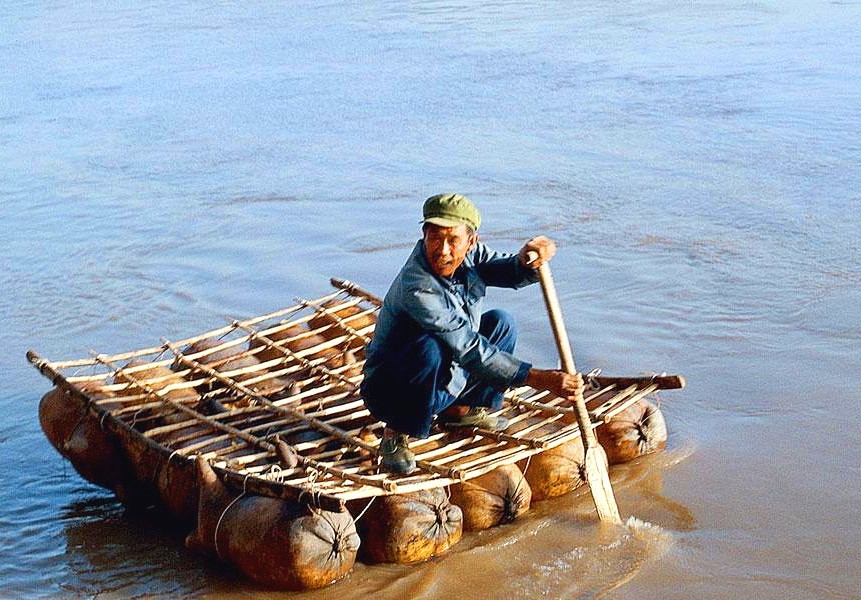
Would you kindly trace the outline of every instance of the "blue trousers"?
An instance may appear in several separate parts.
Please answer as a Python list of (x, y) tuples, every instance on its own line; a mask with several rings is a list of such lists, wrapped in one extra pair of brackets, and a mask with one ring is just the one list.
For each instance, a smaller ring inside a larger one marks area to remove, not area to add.
[[(457, 397), (444, 390), (451, 377), (450, 370), (453, 359), (452, 351), (431, 334), (422, 331), (415, 337), (406, 340), (397, 353), (400, 359), (378, 369), (373, 381), (364, 380), (362, 387), (362, 394), (366, 405), (373, 416), (394, 430), (415, 437), (425, 438), (429, 435), (433, 417), (454, 404), (496, 409), (501, 407), (504, 391), (495, 388), (478, 377), (470, 374), (463, 392)], [(505, 311), (495, 309), (483, 313), (478, 332), (495, 346), (506, 352), (513, 353), (516, 344), (517, 330), (513, 317)]]

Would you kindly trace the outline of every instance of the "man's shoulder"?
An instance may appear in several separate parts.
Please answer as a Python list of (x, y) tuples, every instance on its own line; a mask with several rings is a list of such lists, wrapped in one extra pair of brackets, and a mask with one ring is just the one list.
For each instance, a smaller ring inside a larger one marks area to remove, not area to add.
[(469, 256), (473, 265), (479, 265), (489, 260), (494, 257), (501, 256), (503, 255), (492, 249), (486, 244), (479, 241), (470, 253)]
[(396, 302), (401, 301), (406, 297), (421, 291), (426, 291), (441, 289), (441, 285), (434, 275), (428, 269), (421, 256), (420, 241), (414, 249), (394, 279), (387, 294), (387, 300)]
[(442, 291), (442, 285), (436, 277), (423, 265), (417, 261), (411, 261), (404, 266), (396, 278), (392, 285), (393, 289), (397, 288), (397, 293), (404, 295), (413, 294), (420, 291), (426, 292), (434, 290)]

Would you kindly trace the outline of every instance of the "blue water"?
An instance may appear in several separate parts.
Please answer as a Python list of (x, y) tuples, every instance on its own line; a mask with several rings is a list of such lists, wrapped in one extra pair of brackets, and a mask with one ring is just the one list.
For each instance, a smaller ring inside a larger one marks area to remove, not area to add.
[[(544, 504), (519, 523), (464, 540), (445, 558), (418, 567), (357, 567), (347, 581), (307, 597), (439, 597), (568, 597), (849, 598), (861, 593), (861, 416), (861, 51), (861, 2), (706, 2), (343, 2), (310, 5), (170, 2), (99, 4), (10, 2), (0, 7), (0, 303), (3, 342), (0, 447), (6, 474), (0, 496), (0, 596), (268, 595), (237, 575), (184, 549), (179, 533), (159, 528), (157, 519), (128, 514), (107, 493), (82, 481), (46, 442), (37, 425), (37, 400), (50, 386), (23, 358), (29, 347), (54, 360), (133, 349), (220, 326), (226, 317), (260, 314), (327, 291), (329, 276), (346, 277), (381, 295), (416, 240), (421, 200), (443, 190), (471, 195), (484, 213), (483, 239), (497, 248), (515, 250), (532, 235), (547, 234), (560, 245), (553, 267), (579, 367), (620, 374), (663, 370), (687, 376), (688, 389), (661, 394), (671, 445), (664, 455), (615, 472), (622, 511), (656, 525), (613, 543), (596, 534), (585, 496)], [(493, 293), (491, 301), (516, 313), (521, 325), (520, 355), (546, 367), (555, 363), (554, 350), (537, 290)]]

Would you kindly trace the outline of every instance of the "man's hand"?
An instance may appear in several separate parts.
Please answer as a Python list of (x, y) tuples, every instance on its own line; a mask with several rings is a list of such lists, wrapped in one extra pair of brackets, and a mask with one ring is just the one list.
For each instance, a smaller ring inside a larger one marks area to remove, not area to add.
[(569, 399), (573, 399), (582, 395), (584, 388), (583, 380), (581, 374), (577, 373), (573, 375), (560, 370), (544, 370), (531, 368), (525, 381), (526, 384), (536, 389), (548, 391), (558, 397)]
[[(556, 246), (554, 242), (545, 236), (537, 236), (527, 241), (518, 253), (519, 260), (523, 265), (536, 269), (541, 266), (544, 262), (549, 262), (556, 252)], [(530, 251), (538, 254), (538, 259), (531, 263), (528, 262), (527, 255)]]

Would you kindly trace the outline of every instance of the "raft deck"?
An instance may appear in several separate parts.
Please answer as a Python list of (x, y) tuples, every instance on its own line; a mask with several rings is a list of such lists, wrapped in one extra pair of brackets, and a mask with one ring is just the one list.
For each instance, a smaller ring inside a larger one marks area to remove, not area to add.
[[(502, 413), (512, 424), (502, 433), (472, 428), (435, 428), (430, 437), (410, 443), (417, 459), (417, 471), (409, 475), (393, 474), (377, 465), (379, 439), (384, 426), (368, 413), (359, 394), (364, 348), (372, 335), (381, 300), (348, 281), (331, 279), (336, 292), (313, 300), (298, 299), (295, 306), (250, 319), (230, 321), (226, 326), (196, 336), (130, 352), (52, 363), (31, 351), (27, 355), (32, 364), (52, 382), (85, 401), (104, 429), (163, 453), (170, 460), (193, 460), (199, 455), (207, 459), (224, 482), (236, 490), (309, 503), (330, 510), (341, 510), (347, 501), (382, 495), (407, 493), (454, 484), (480, 476), (500, 466), (514, 463), (581, 436), (571, 408), (564, 400), (526, 386), (508, 391)], [(662, 375), (633, 378), (603, 377), (593, 372), (585, 398), (595, 428), (639, 400), (659, 390), (683, 387), (682, 377)], [(265, 352), (277, 356), (265, 361), (246, 360), (247, 366), (233, 366), (225, 360), (206, 360), (221, 352), (235, 361)], [(204, 350), (193, 352), (189, 346), (203, 340), (217, 340)], [(309, 347), (301, 341), (320, 339), (320, 343)], [(165, 366), (176, 374), (164, 376)], [(184, 400), (184, 391), (195, 401)]]

